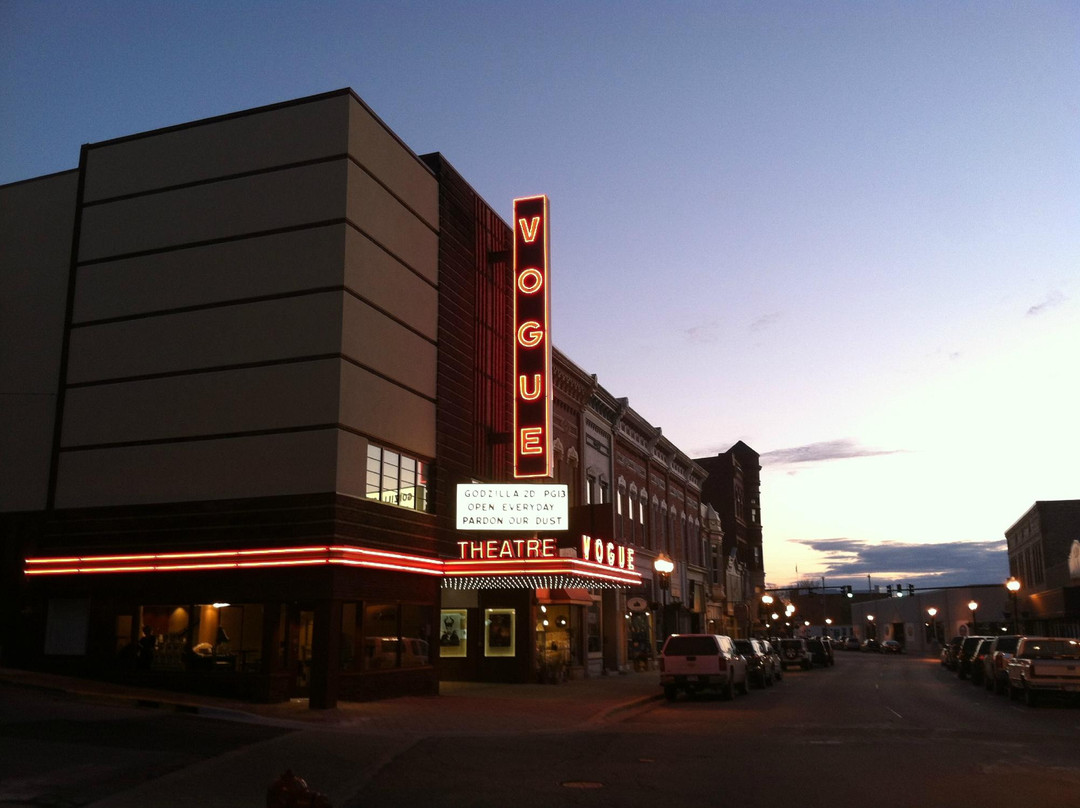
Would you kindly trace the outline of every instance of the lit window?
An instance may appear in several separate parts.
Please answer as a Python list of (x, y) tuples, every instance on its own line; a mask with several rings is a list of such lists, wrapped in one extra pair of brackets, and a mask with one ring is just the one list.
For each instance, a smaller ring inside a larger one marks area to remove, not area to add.
[(385, 503), (421, 511), (430, 511), (433, 504), (429, 495), (429, 467), (427, 463), (374, 444), (369, 444), (367, 458), (366, 497)]

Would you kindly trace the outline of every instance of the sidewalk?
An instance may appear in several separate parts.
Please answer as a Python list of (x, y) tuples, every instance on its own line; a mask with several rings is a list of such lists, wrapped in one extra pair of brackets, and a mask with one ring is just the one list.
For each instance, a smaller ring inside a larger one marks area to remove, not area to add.
[(322, 728), (363, 733), (421, 735), (562, 731), (602, 722), (612, 714), (637, 707), (661, 697), (657, 672), (615, 674), (554, 685), (441, 682), (439, 696), (411, 696), (361, 703), (340, 702), (336, 708), (311, 711), (306, 700), (269, 704), (261, 704), (14, 669), (0, 667), (0, 687), (29, 688), (117, 706), (173, 710), (227, 720), (265, 723), (296, 729)]
[(553, 685), (526, 684), (442, 683), (439, 696), (394, 698), (376, 702), (344, 703), (331, 710), (310, 710), (305, 699), (269, 706), (9, 669), (0, 669), (0, 697), (17, 697), (18, 690), (28, 688), (100, 704), (179, 711), (215, 719), (264, 723), (295, 730), (265, 741), (238, 748), (134, 785), (91, 804), (91, 808), (191, 808), (232, 808), (238, 805), (264, 805), (267, 787), (288, 769), (305, 779), (312, 788), (328, 796), (334, 808), (355, 808), (363, 804), (363, 786), (400, 755), (433, 736), (486, 737), (496, 747), (504, 735), (586, 731), (661, 697), (656, 671), (608, 676)]

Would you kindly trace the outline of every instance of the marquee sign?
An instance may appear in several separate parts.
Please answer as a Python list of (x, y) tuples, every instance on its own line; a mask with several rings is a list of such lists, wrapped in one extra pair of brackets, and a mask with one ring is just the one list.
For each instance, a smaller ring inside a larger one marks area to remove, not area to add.
[(568, 486), (564, 484), (458, 484), (457, 489), (456, 528), (460, 530), (509, 530), (518, 532), (568, 530)]
[(548, 201), (545, 195), (514, 199), (514, 250), (513, 254), (514, 308), (514, 476), (518, 478), (549, 477), (552, 471), (551, 433), (552, 411), (551, 368)]

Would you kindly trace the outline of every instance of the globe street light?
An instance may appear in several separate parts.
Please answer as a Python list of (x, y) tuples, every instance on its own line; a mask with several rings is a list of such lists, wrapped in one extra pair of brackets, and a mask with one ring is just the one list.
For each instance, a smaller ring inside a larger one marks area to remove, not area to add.
[(1010, 577), (1005, 585), (1011, 596), (1012, 602), (1012, 610), (1014, 627), (1014, 631), (1018, 634), (1022, 632), (1020, 625), (1020, 617), (1018, 607), (1017, 595), (1021, 587), (1020, 581), (1014, 577)]
[(932, 643), (936, 646), (938, 639), (936, 628), (936, 615), (939, 610), (935, 607), (929, 607), (927, 612), (931, 619), (932, 639)]
[[(874, 627), (874, 614), (866, 614), (867, 624), (867, 634), (866, 638), (867, 640), (871, 639), (871, 633)], [(876, 632), (873, 632), (875, 635), (876, 637)]]
[(972, 633), (973, 634), (977, 633), (977, 625), (975, 613), (979, 605), (977, 601), (971, 600), (967, 605), (971, 613)]
[(674, 563), (665, 554), (661, 552), (654, 561), (654, 569), (657, 573), (659, 586), (661, 590), (662, 604), (662, 608), (660, 618), (660, 640), (666, 639), (664, 638), (667, 609), (667, 592), (670, 587), (670, 578), (674, 568)]

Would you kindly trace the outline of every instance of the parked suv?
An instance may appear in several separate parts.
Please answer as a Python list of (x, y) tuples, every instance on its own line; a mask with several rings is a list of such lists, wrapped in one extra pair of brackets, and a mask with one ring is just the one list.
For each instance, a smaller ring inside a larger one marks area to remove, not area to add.
[(725, 699), (733, 699), (736, 689), (745, 694), (748, 690), (747, 662), (738, 652), (732, 639), (723, 635), (699, 634), (678, 634), (669, 636), (662, 649), (660, 659), (660, 684), (667, 699), (674, 700), (681, 689), (691, 696), (700, 691), (710, 689), (718, 690)]
[(970, 635), (963, 640), (956, 657), (956, 669), (959, 679), (965, 679), (971, 674), (972, 663), (973, 657), (982, 640), (987, 638), (980, 635)]
[(811, 638), (806, 642), (810, 651), (812, 662), (825, 667), (831, 666), (835, 663), (835, 659), (830, 641), (825, 638)]
[(771, 664), (772, 670), (772, 674), (774, 682), (782, 681), (783, 671), (780, 654), (774, 645), (773, 641), (763, 641), (761, 643)]
[(772, 662), (761, 642), (755, 639), (735, 639), (734, 643), (737, 650), (746, 660), (749, 680), (757, 686), (762, 688), (773, 685)]
[(811, 655), (806, 641), (802, 639), (781, 639), (780, 644), (781, 665), (785, 671), (790, 667), (800, 667), (805, 670), (809, 670), (812, 665)]

